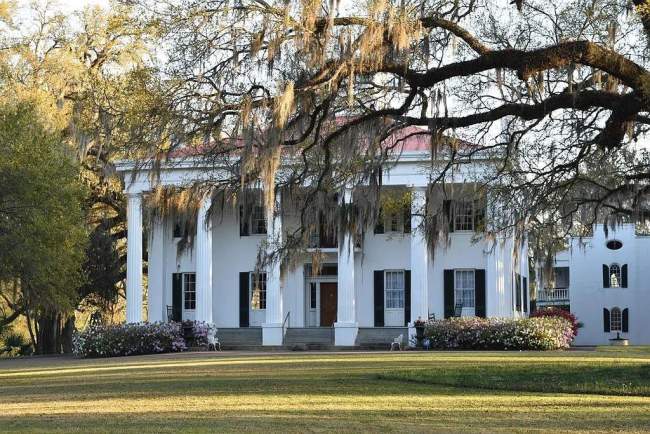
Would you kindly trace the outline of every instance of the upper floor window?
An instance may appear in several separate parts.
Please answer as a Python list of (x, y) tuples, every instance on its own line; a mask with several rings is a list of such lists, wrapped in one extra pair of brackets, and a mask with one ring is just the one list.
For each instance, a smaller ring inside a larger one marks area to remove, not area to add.
[(609, 266), (610, 286), (612, 288), (617, 288), (621, 286), (621, 268), (618, 264), (614, 263)]
[(610, 330), (613, 331), (622, 331), (622, 312), (620, 308), (617, 307), (613, 307), (610, 313)]
[(385, 303), (386, 309), (404, 309), (404, 294), (405, 286), (404, 271), (385, 271)]
[(240, 205), (240, 235), (245, 236), (249, 235), (266, 234), (267, 232), (267, 225), (265, 209), (263, 205), (255, 205), (249, 208), (248, 213), (244, 212), (244, 207)]
[(411, 233), (411, 215), (410, 204), (408, 204), (400, 209), (400, 208), (388, 210), (382, 208), (380, 211), (377, 223), (374, 229), (375, 234), (391, 233), (396, 234), (407, 233)]
[(471, 231), (475, 229), (474, 208), (474, 203), (467, 201), (463, 201), (461, 202), (457, 202), (455, 209), (454, 216), (453, 220), (454, 230), (459, 231)]
[(485, 230), (485, 209), (480, 200), (465, 200), (461, 201), (451, 200), (445, 200), (443, 203), (443, 211), (446, 215), (449, 223), (449, 231), (481, 231)]
[(475, 274), (474, 270), (455, 270), (455, 304), (462, 304), (462, 307), (469, 308), (475, 308)]
[(617, 250), (621, 248), (622, 248), (623, 245), (621, 241), (617, 240), (610, 240), (606, 243), (606, 247), (611, 250)]
[(261, 310), (266, 309), (266, 273), (259, 273), (251, 272), (249, 281), (250, 283), (250, 291), (251, 309), (256, 310)]
[(565, 289), (569, 287), (570, 277), (570, 272), (569, 267), (554, 267), (554, 277), (555, 281), (554, 288), (561, 289)]

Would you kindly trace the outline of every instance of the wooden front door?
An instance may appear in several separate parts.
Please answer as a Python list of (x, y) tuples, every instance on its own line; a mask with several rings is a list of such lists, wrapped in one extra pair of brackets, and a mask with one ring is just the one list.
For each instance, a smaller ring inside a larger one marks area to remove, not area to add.
[(320, 327), (329, 327), (333, 325), (336, 320), (337, 314), (337, 283), (328, 283), (322, 282), (320, 285)]

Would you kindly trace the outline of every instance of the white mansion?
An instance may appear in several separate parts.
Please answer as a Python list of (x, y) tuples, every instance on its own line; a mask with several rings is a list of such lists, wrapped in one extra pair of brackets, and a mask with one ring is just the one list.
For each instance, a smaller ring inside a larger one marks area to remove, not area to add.
[[(516, 258), (528, 258), (526, 242), (516, 242), (512, 236), (474, 242), (477, 210), (474, 202), (463, 203), (451, 218), (450, 241), (431, 250), (420, 228), (421, 216), (416, 212), (386, 217), (381, 229), (367, 230), (362, 244), (347, 232), (336, 242), (316, 239), (313, 248), (320, 250), (324, 257), (321, 273), (311, 273), (312, 256), (306, 251), (303, 263), (282, 272), (279, 264), (272, 264), (261, 274), (254, 273), (259, 244), (267, 238), (276, 239), (299, 221), (290, 213), (274, 210), (266, 210), (260, 206), (243, 222), (238, 209), (225, 209), (222, 215), (207, 222), (210, 205), (206, 199), (198, 211), (197, 232), (190, 250), (178, 250), (179, 234), (172, 218), (147, 222), (149, 233), (143, 236), (143, 197), (158, 185), (182, 187), (204, 178), (207, 168), (199, 158), (170, 159), (159, 170), (157, 184), (152, 183), (150, 169), (137, 169), (133, 162), (118, 163), (118, 171), (123, 175), (128, 202), (127, 322), (191, 319), (215, 324), (222, 342), (240, 335), (252, 344), (276, 346), (292, 343), (322, 343), (338, 346), (354, 346), (393, 340), (397, 336), (407, 337), (413, 333), (413, 320), (464, 315), (512, 317), (528, 312), (528, 262)], [(422, 209), (427, 199), (427, 187), (431, 178), (432, 162), (428, 146), (415, 136), (406, 142), (393, 163), (382, 174), (384, 188), (399, 186), (411, 189), (412, 210)], [(478, 158), (455, 169), (449, 183), (459, 185), (471, 182), (471, 175), (478, 170), (490, 170), (490, 161)], [(143, 318), (143, 239), (148, 243), (147, 318)], [(353, 191), (346, 189), (339, 194), (339, 200), (349, 204)]]

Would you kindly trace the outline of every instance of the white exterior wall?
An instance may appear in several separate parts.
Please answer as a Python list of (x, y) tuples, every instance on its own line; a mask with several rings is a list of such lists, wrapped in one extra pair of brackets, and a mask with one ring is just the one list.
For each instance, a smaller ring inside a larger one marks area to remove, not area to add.
[[(616, 332), (604, 333), (603, 316), (603, 308), (611, 309), (616, 307), (629, 309), (629, 332), (620, 335), (629, 339), (631, 344), (650, 344), (650, 316), (647, 312), (650, 307), (650, 281), (646, 278), (648, 253), (650, 249), (650, 237), (635, 236), (634, 225), (629, 224), (619, 227), (614, 231), (610, 229), (609, 235), (605, 236), (602, 226), (595, 227), (593, 237), (583, 238), (584, 245), (577, 239), (571, 241), (570, 250), (558, 256), (558, 267), (567, 264), (570, 268), (570, 282), (569, 291), (571, 311), (584, 326), (579, 330), (575, 345), (601, 345), (609, 344), (609, 339), (616, 337)], [(628, 288), (603, 288), (602, 265), (611, 263), (628, 264)], [(624, 246), (618, 250), (610, 250), (605, 247), (606, 241), (614, 239), (621, 241)]]

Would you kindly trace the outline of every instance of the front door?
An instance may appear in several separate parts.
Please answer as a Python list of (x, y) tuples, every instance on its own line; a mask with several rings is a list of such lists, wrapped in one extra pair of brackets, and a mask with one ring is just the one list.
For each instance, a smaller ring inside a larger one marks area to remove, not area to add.
[(337, 312), (337, 283), (331, 282), (320, 282), (320, 327), (331, 327), (336, 320)]

